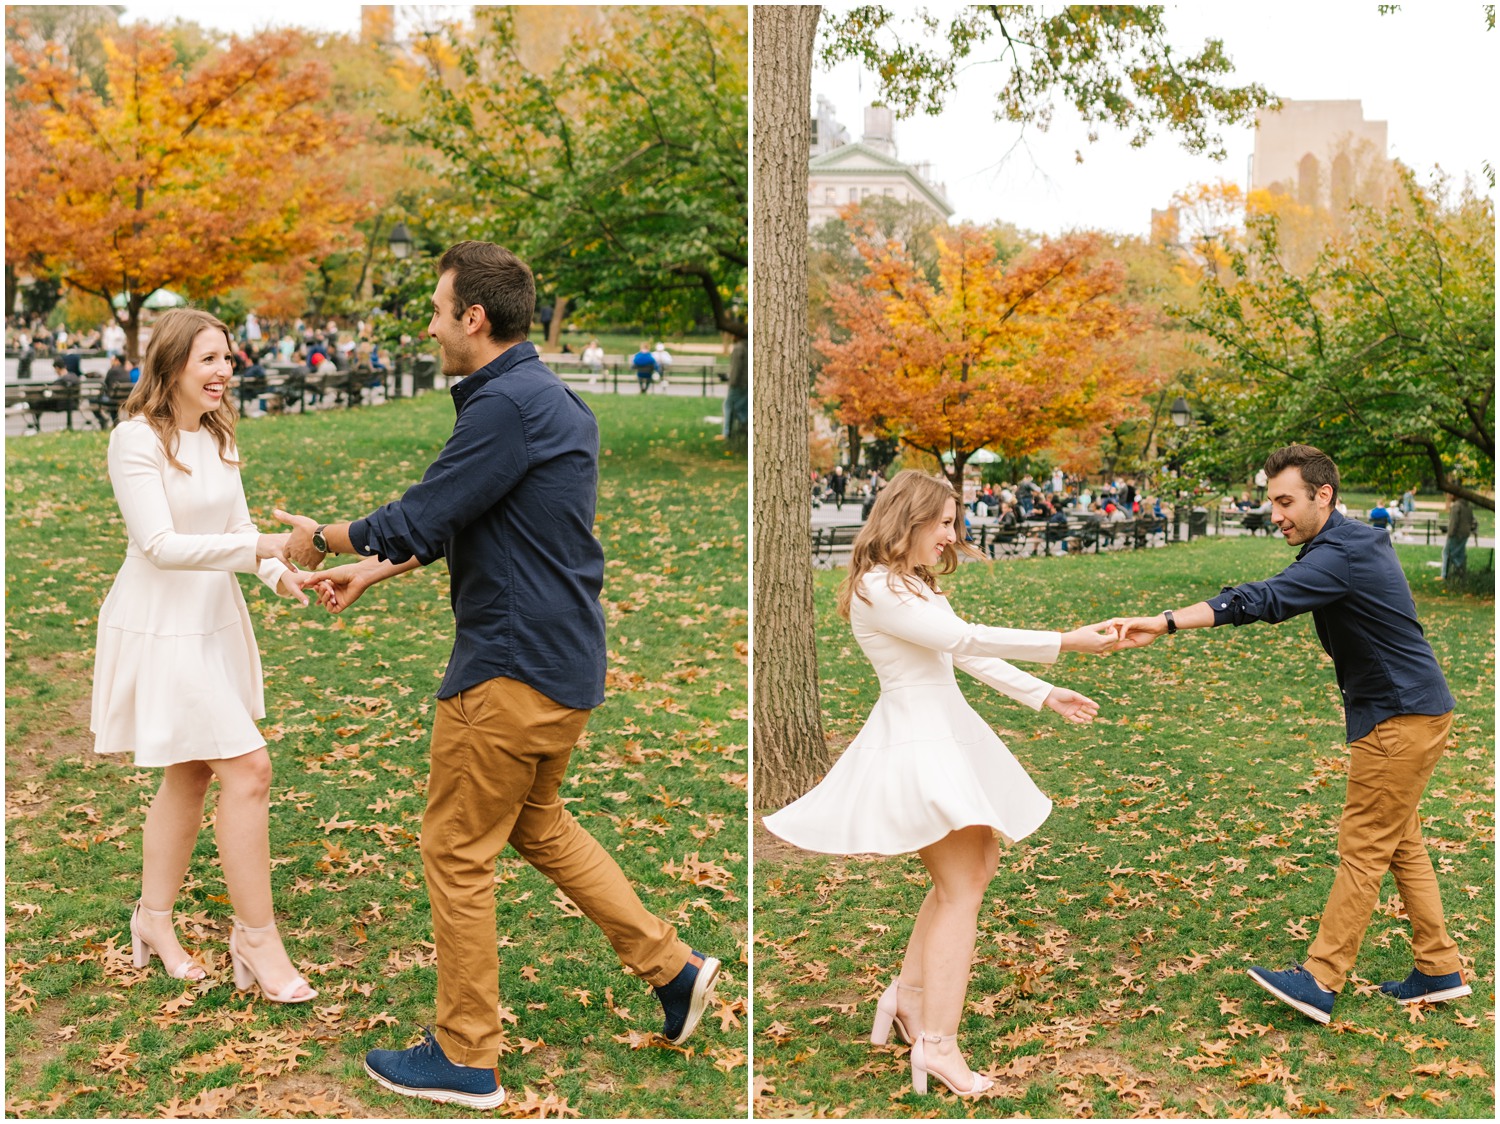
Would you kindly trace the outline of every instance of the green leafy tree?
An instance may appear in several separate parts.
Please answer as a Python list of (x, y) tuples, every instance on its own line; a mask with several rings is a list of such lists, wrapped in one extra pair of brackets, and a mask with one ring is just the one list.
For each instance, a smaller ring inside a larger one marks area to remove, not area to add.
[(467, 188), (475, 201), (473, 229), (515, 248), (533, 266), (540, 290), (584, 305), (593, 318), (682, 328), (706, 318), (721, 330), (742, 338), (748, 331), (733, 307), (744, 298), (748, 260), (748, 132), (746, 10), (742, 8), (691, 7), (671, 8), (601, 8), (597, 26), (565, 47), (556, 66), (546, 73), (528, 63), (518, 41), (515, 12), (507, 8), (478, 9), (473, 37), (448, 32), (455, 63), (424, 86), (425, 110), (406, 122), (410, 137), (438, 153), (438, 169)]
[(1132, 145), (1142, 147), (1161, 127), (1177, 135), (1187, 151), (1222, 159), (1225, 153), (1216, 125), (1252, 122), (1255, 109), (1274, 104), (1275, 99), (1260, 85), (1232, 86), (1218, 84), (1234, 67), (1220, 40), (1210, 38), (1196, 54), (1176, 55), (1167, 40), (1163, 6), (1072, 6), (1050, 12), (1037, 5), (967, 7), (946, 22), (923, 9), (900, 13), (881, 5), (863, 5), (825, 23), (822, 57), (827, 64), (857, 58), (877, 73), (882, 98), (900, 114), (937, 114), (953, 91), (959, 69), (997, 47), (997, 62), (1009, 69), (996, 95), (998, 117), (1046, 131), (1061, 100), (1072, 106), (1090, 128), (1089, 141), (1097, 140), (1101, 125), (1129, 132)]
[(1229, 269), (1204, 276), (1199, 307), (1185, 312), (1186, 321), (1210, 340), (1211, 358), (1223, 375), (1202, 394), (1215, 423), (1200, 436), (1199, 461), (1248, 460), (1290, 440), (1316, 444), (1356, 477), (1393, 488), (1425, 475), (1439, 490), (1493, 510), (1494, 448), (1495, 324), (1493, 203), (1466, 186), (1452, 198), (1441, 175), (1427, 188), (1403, 169), (1398, 196), (1385, 205), (1355, 204), (1345, 232), (1326, 243), (1309, 268), (1298, 271), (1285, 266), (1274, 213), (1251, 219), (1246, 246), (1230, 251)]

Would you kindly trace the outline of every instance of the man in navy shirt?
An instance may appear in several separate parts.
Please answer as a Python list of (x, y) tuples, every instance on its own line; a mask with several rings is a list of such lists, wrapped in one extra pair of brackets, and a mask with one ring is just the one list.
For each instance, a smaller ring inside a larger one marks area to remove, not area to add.
[(1403, 1003), (1443, 1001), (1472, 993), (1461, 977), (1458, 948), (1447, 932), (1435, 873), (1421, 834), (1418, 803), (1446, 743), (1455, 703), (1416, 615), (1413, 599), (1387, 532), (1343, 517), (1337, 511), (1339, 472), (1329, 456), (1308, 445), (1291, 445), (1274, 452), (1265, 463), (1271, 520), (1288, 544), (1301, 546), (1294, 564), (1269, 580), (1228, 587), (1210, 600), (1153, 617), (1122, 620), (1121, 648), (1141, 646), (1182, 629), (1281, 621), (1311, 611), (1318, 637), (1332, 660), (1344, 704), (1350, 755), (1345, 806), (1338, 835), (1339, 868), (1306, 962), (1278, 972), (1255, 966), (1248, 972), (1261, 987), (1314, 1020), (1326, 1024), (1368, 927), (1385, 871), (1391, 871), (1411, 922), (1415, 968), (1405, 981), (1386, 982), (1380, 989)]
[(599, 441), (596, 421), (584, 402), (543, 365), (527, 337), (536, 298), (531, 270), (509, 251), (489, 243), (463, 242), (442, 257), (428, 333), (439, 342), (443, 374), (462, 379), (451, 389), (458, 415), (451, 438), (420, 481), (395, 501), (352, 523), (326, 523), (278, 512), (294, 529), (290, 552), (318, 559), (318, 552), (364, 554), (359, 563), (306, 575), (328, 608), (340, 613), (378, 581), (446, 557), (457, 638), (438, 696), (421, 850), (431, 906), (439, 976), (435, 1030), (411, 1050), (369, 1052), (365, 1068), (382, 1086), (407, 1095), (489, 1109), (505, 1099), (495, 1068), (501, 1040), (494, 885), (495, 860), (507, 843), (557, 884), (602, 929), (624, 964), (654, 987), (665, 1011), (664, 1036), (679, 1044), (692, 1032), (707, 1005), (720, 965), (681, 942), (672, 926), (647, 911), (611, 856), (574, 820), (559, 794), (572, 748), (605, 692), (605, 621), (599, 599), (604, 573), (603, 550), (593, 534)]

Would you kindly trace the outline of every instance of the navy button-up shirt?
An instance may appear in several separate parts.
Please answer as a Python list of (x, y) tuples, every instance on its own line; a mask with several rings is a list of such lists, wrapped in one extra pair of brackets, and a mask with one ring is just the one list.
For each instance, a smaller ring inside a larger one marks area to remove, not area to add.
[(1346, 709), (1346, 738), (1351, 742), (1364, 737), (1382, 720), (1404, 714), (1441, 715), (1455, 708), (1454, 700), (1416, 615), (1413, 598), (1387, 531), (1349, 520), (1334, 510), (1319, 533), (1302, 546), (1293, 565), (1270, 579), (1227, 588), (1206, 603), (1213, 609), (1215, 625), (1239, 625), (1259, 620), (1274, 623), (1311, 611), (1320, 642), (1332, 659)]
[(584, 402), (541, 362), (534, 346), (523, 341), (451, 388), (458, 416), (451, 438), (421, 479), (399, 498), (348, 527), (354, 549), (398, 564), (415, 556), (424, 565), (444, 556), (448, 561), (457, 638), (437, 697), (446, 698), (497, 676), (520, 680), (563, 706), (586, 709), (603, 701), (606, 658), (604, 613), (599, 601), (604, 575), (603, 549), (594, 534), (599, 438), (596, 420)]

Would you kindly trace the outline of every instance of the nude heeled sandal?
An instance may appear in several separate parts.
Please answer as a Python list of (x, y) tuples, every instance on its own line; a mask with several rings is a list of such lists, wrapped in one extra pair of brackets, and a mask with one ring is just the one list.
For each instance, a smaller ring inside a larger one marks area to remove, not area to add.
[[(298, 975), (277, 993), (271, 993), (262, 982), (252, 966), (237, 949), (235, 939), (237, 932), (260, 933), (275, 931), (275, 923), (260, 927), (248, 927), (235, 917), (230, 937), (229, 948), (236, 989), (247, 990), (252, 983), (258, 986), (264, 998), (269, 1001), (284, 1004), (298, 1004), (310, 1001), (319, 994), (302, 976)], [(298, 988), (306, 986), (310, 993), (303, 996), (295, 996)]]
[(900, 983), (899, 978), (892, 982), (878, 1000), (874, 1022), (870, 1037), (870, 1043), (882, 1046), (888, 1042), (891, 1028), (894, 1023), (901, 1040), (909, 1045), (913, 1043), (915, 1037), (900, 1016), (898, 1010), (898, 990), (914, 993), (920, 995), (924, 989)]
[(173, 910), (151, 910), (138, 900), (132, 913), (130, 924), (130, 931), (132, 939), (133, 965), (138, 968), (147, 967), (151, 956), (155, 955), (162, 960), (163, 967), (169, 976), (176, 979), (201, 980), (207, 977), (206, 970), (189, 956), (176, 965), (168, 965), (164, 957), (140, 934), (137, 917), (142, 913), (155, 917), (172, 917)]
[(929, 1073), (960, 1098), (980, 1095), (994, 1086), (993, 1080), (971, 1070), (972, 1086), (966, 1090), (959, 1089), (939, 1070), (927, 1066), (925, 1042), (939, 1043), (957, 1040), (955, 1035), (919, 1034), (911, 1049), (912, 1076), (913, 1090), (920, 1094), (928, 1093), (927, 1080)]

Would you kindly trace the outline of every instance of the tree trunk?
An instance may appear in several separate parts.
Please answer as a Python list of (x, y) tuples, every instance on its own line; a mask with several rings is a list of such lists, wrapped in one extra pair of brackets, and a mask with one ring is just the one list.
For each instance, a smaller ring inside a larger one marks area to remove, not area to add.
[(555, 301), (546, 339), (547, 350), (552, 354), (561, 350), (561, 340), (566, 312), (569, 302), (569, 298), (562, 296), (558, 296)]
[(848, 425), (847, 430), (847, 437), (850, 451), (848, 468), (851, 472), (859, 468), (861, 463), (863, 450), (860, 430), (857, 425)]
[(143, 357), (139, 343), (141, 320), (141, 314), (144, 298), (130, 293), (127, 306), (127, 318), (125, 324), (127, 358), (131, 362), (141, 362)]
[(776, 808), (807, 790), (827, 771), (830, 761), (822, 730), (817, 670), (808, 490), (810, 463), (808, 443), (807, 205), (812, 53), (820, 10), (819, 6), (761, 6), (754, 11), (754, 219), (753, 430), (755, 445), (754, 532), (755, 660), (754, 747), (756, 804)]

